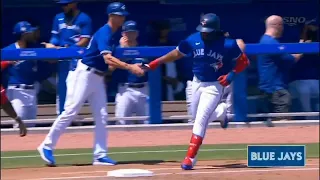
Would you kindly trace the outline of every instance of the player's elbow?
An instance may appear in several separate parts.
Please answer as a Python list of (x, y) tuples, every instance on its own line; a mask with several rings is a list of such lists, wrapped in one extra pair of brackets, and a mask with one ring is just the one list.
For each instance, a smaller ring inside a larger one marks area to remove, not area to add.
[(246, 44), (245, 46), (245, 44), (243, 40), (241, 39), (236, 39), (237, 44), (241, 50), (242, 51), (244, 52)]
[(185, 55), (185, 54), (176, 49), (172, 51), (173, 56), (177, 58), (175, 59), (180, 59), (184, 57)]

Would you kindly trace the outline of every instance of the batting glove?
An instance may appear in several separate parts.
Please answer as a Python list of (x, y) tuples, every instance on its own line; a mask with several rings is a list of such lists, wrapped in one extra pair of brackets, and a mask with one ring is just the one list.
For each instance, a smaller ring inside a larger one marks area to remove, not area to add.
[(226, 75), (223, 75), (221, 76), (217, 79), (221, 85), (225, 87), (229, 85), (230, 85), (230, 84), (232, 81), (235, 74), (234, 72), (231, 72)]

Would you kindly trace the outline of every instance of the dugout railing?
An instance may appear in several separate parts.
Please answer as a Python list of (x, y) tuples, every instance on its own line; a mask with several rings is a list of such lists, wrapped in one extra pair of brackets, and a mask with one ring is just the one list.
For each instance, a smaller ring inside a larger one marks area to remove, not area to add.
[[(86, 49), (74, 48), (63, 48), (61, 49), (30, 49), (8, 50), (1, 50), (1, 59), (6, 60), (42, 60), (44, 59), (59, 60), (59, 85), (60, 109), (63, 109), (65, 93), (66, 93), (65, 84), (68, 68), (68, 63), (62, 59), (80, 58)], [(161, 102), (161, 96), (159, 90), (161, 87), (161, 81), (159, 81), (161, 74), (160, 69), (149, 73), (150, 94), (149, 105), (153, 108), (150, 108), (150, 117), (143, 117), (123, 118), (127, 120), (133, 119), (140, 120), (149, 119), (151, 124), (161, 124), (164, 119), (188, 119), (189, 117), (185, 115), (186, 109), (184, 102), (178, 102), (179, 106), (182, 110), (181, 114), (177, 114), (178, 110), (171, 115), (165, 116), (167, 107), (172, 110), (170, 103), (166, 103)], [(274, 44), (247, 44), (245, 50), (248, 55), (267, 54), (294, 53), (307, 53), (312, 54), (319, 53), (319, 42), (313, 43), (285, 43), (276, 45)], [(241, 75), (237, 76), (234, 82), (234, 89), (238, 89), (236, 93), (234, 90), (234, 113), (233, 117), (235, 121), (245, 121), (249, 117), (270, 117), (283, 116), (284, 114), (271, 113), (263, 114), (251, 114), (247, 115), (247, 96), (246, 94), (247, 82), (246, 72)], [(115, 56), (121, 58), (147, 57), (151, 58), (158, 57), (174, 49), (176, 47), (137, 47), (133, 48), (117, 48), (115, 51)], [(286, 113), (285, 116), (319, 116), (319, 112), (308, 112), (306, 113)], [(53, 119), (48, 118), (34, 121), (38, 123), (46, 121), (47, 122), (55, 120)], [(83, 114), (90, 116), (88, 111), (86, 109)], [(12, 123), (12, 121), (2, 121), (1, 124), (6, 123)], [(110, 117), (111, 121), (117, 119)], [(113, 107), (111, 103), (109, 110)], [(87, 107), (82, 108), (87, 109)]]

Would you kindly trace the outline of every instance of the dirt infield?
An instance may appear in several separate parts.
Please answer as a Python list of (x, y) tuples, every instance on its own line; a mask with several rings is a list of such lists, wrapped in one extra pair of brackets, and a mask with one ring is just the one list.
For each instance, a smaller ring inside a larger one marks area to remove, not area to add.
[[(161, 163), (152, 165), (134, 164), (126, 164), (110, 167), (80, 166), (31, 168), (15, 169), (7, 169), (1, 170), (2, 180), (16, 180), (20, 179), (29, 180), (51, 180), (74, 179), (86, 179), (90, 180), (97, 179), (111, 179), (106, 177), (107, 171), (115, 169), (132, 168), (147, 169), (154, 172), (155, 176), (151, 178), (134, 178), (137, 179), (170, 179), (174, 180), (185, 179), (211, 179), (227, 180), (232, 179), (242, 180), (255, 179), (263, 180), (266, 179), (278, 180), (276, 179), (289, 179), (293, 180), (300, 179), (309, 179), (307, 180), (319, 179), (319, 159), (311, 159), (307, 161), (307, 166), (303, 168), (247, 168), (244, 161), (202, 161), (197, 164), (197, 169), (192, 171), (182, 171), (179, 167), (179, 162)], [(309, 126), (299, 127), (295, 126), (293, 127), (255, 128), (239, 128), (223, 130), (221, 129), (212, 129), (208, 130), (204, 144), (214, 144), (267, 143), (314, 143), (319, 142), (319, 126)], [(147, 146), (155, 146), (184, 145), (188, 143), (191, 134), (191, 130), (168, 131), (163, 130), (159, 131), (155, 131), (109, 132), (109, 141), (110, 147)], [(34, 134), (24, 138), (17, 138), (17, 136), (7, 135), (1, 137), (1, 151), (26, 150), (34, 150), (46, 135)], [(59, 149), (68, 148), (88, 148), (92, 147), (92, 134), (88, 133), (72, 133), (63, 135), (58, 145)]]

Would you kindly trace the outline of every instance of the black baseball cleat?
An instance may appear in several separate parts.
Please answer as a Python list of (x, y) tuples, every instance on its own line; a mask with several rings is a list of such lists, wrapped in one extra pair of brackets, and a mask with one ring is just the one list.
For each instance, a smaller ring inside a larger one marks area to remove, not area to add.
[(269, 127), (274, 127), (275, 126), (271, 119), (269, 117), (265, 122), (266, 126)]
[(229, 121), (228, 117), (226, 116), (221, 122), (220, 120), (220, 124), (221, 128), (226, 129), (228, 127)]

